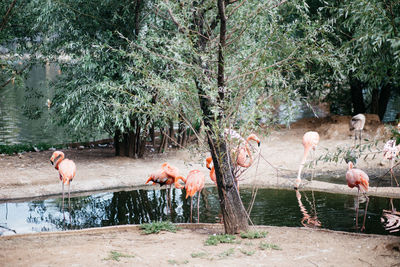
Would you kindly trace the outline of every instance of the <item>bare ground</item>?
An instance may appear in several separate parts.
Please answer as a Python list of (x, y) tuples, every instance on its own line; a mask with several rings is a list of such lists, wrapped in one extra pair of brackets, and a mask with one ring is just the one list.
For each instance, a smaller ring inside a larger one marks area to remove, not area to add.
[[(261, 240), (243, 240), (239, 243), (205, 247), (204, 242), (210, 233), (223, 233), (220, 225), (202, 225), (183, 225), (184, 229), (175, 233), (162, 233), (155, 235), (142, 235), (135, 226), (125, 226), (54, 233), (30, 234), (0, 237), (0, 266), (43, 266), (66, 265), (88, 266), (129, 265), (183, 265), (196, 266), (213, 265), (217, 266), (231, 264), (235, 266), (253, 265), (278, 266), (400, 266), (400, 237), (356, 234), (299, 228), (273, 227), (257, 227), (270, 232), (261, 242), (276, 244), (282, 250), (261, 250), (258, 246)], [(305, 131), (314, 130), (320, 132), (321, 138), (316, 154), (322, 155), (327, 147), (331, 152), (338, 146), (351, 146), (353, 141), (348, 130), (348, 117), (333, 116), (325, 119), (306, 119), (291, 125), (291, 129), (283, 129), (262, 137), (261, 155), (244, 175), (241, 181), (241, 186), (250, 186), (292, 188), (298, 166), (303, 153), (301, 138)], [(77, 174), (71, 186), (71, 191), (75, 194), (96, 190), (124, 189), (143, 185), (149, 173), (159, 168), (160, 164), (166, 161), (180, 168), (182, 174), (186, 175), (190, 170), (196, 168), (208, 173), (204, 165), (204, 159), (207, 154), (189, 150), (179, 151), (171, 151), (162, 155), (149, 154), (145, 159), (132, 159), (113, 156), (113, 150), (109, 148), (81, 149), (65, 149), (66, 156), (77, 163)], [(0, 201), (6, 201), (37, 197), (45, 197), (62, 193), (56, 170), (48, 163), (52, 150), (12, 156), (0, 156)], [(381, 154), (377, 154), (376, 159), (369, 158), (358, 161), (357, 167), (363, 169), (373, 177), (380, 177), (388, 171), (388, 164), (381, 165)], [(346, 185), (334, 184), (313, 180), (304, 182), (302, 188), (324, 191), (355, 194), (356, 190), (350, 190)], [(336, 176), (344, 179), (347, 165), (343, 162), (335, 163), (320, 163), (316, 167), (315, 172), (317, 176)], [(365, 138), (385, 140), (385, 129), (374, 117), (367, 117)], [(381, 187), (371, 187), (369, 195), (390, 196), (400, 198), (399, 188)], [(112, 250), (135, 257), (121, 257), (119, 261), (108, 259)], [(305, 168), (304, 176), (309, 178), (311, 171)], [(199, 258), (192, 257), (191, 253), (202, 254)]]

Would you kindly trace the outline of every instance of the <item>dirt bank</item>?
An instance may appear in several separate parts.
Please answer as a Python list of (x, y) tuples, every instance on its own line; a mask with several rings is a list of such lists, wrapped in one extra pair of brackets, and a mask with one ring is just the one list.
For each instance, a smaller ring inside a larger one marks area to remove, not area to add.
[[(396, 266), (400, 263), (399, 238), (389, 236), (367, 235), (307, 229), (306, 228), (270, 227), (256, 227), (260, 231), (268, 231), (267, 237), (260, 239), (242, 239), (238, 236), (235, 243), (212, 246), (206, 246), (205, 242), (210, 235), (223, 232), (222, 225), (198, 224), (200, 225), (182, 225), (183, 229), (176, 233), (164, 232), (152, 235), (142, 235), (137, 226), (121, 226), (56, 233), (28, 234), (0, 238), (0, 258), (2, 266), (124, 266), (160, 266), (175, 265), (198, 266), (383, 266)], [(112, 252), (127, 255), (116, 260), (110, 257)], [(260, 248), (260, 243), (274, 245), (276, 249), (269, 248), (265, 249)]]

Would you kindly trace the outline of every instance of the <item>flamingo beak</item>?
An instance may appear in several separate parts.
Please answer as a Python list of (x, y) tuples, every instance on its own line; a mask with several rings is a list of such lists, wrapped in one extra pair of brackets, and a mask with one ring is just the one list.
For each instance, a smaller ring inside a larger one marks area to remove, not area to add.
[(51, 165), (54, 165), (54, 163), (50, 158)]
[(260, 142), (258, 142), (258, 147), (260, 147)]

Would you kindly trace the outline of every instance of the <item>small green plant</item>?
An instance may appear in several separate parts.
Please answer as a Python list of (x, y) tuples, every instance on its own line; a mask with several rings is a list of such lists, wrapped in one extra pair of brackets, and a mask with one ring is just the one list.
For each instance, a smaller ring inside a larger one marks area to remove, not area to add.
[(188, 263), (190, 262), (187, 260), (183, 260), (185, 261), (180, 262), (176, 260), (168, 260), (168, 263), (172, 265), (189, 264)]
[(205, 245), (209, 246), (214, 245), (214, 246), (219, 244), (220, 243), (234, 243), (236, 236), (227, 234), (222, 234), (218, 235), (213, 235), (209, 236), (207, 240), (205, 241)]
[(140, 225), (140, 229), (142, 229), (145, 234), (151, 234), (158, 233), (161, 231), (167, 231), (175, 233), (178, 229), (175, 225), (168, 221), (164, 221), (166, 222), (160, 222), (148, 223)]
[(234, 248), (229, 248), (229, 249), (219, 254), (218, 256), (222, 258), (224, 257), (228, 257), (233, 254), (234, 254)]
[(263, 250), (269, 249), (278, 250), (282, 250), (278, 245), (267, 243), (261, 242), (259, 246), (260, 249)]
[(248, 256), (252, 256), (255, 252), (254, 250), (250, 250), (250, 251), (242, 249), (239, 250), (244, 254)]
[(258, 238), (262, 238), (267, 237), (265, 236), (269, 233), (264, 231), (259, 232), (261, 231), (249, 231), (245, 232), (241, 232), (240, 234), (241, 238), (254, 239)]
[(123, 257), (127, 258), (131, 258), (135, 257), (134, 255), (130, 255), (121, 253), (116, 251), (110, 251), (109, 257), (104, 259), (105, 260), (109, 260), (120, 261), (120, 258)]
[(203, 252), (200, 252), (196, 253), (191, 253), (191, 257), (194, 258), (205, 258), (207, 255), (207, 253)]

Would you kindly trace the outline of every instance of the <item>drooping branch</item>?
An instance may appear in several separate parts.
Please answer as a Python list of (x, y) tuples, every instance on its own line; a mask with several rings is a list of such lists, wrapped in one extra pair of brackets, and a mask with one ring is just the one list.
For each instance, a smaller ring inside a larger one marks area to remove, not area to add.
[(7, 22), (12, 10), (14, 7), (16, 3), (16, 0), (14, 0), (10, 5), (7, 11), (2, 20), (2, 24), (0, 26), (0, 31), (2, 31), (5, 27), (7, 23)]

